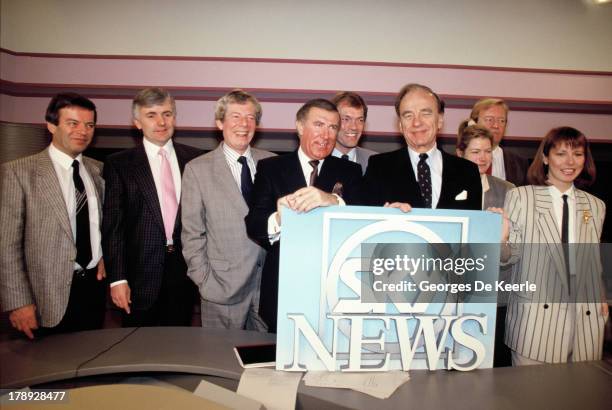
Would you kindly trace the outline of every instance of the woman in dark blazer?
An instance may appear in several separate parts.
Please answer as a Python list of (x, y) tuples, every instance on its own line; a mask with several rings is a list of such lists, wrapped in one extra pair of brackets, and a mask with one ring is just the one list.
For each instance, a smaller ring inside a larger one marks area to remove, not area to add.
[(536, 292), (519, 291), (510, 293), (506, 323), (506, 343), (512, 350), (512, 365), (521, 365), (602, 359), (605, 320), (609, 314), (601, 279), (602, 269), (598, 246), (605, 215), (605, 204), (598, 198), (575, 187), (588, 185), (595, 180), (595, 167), (586, 137), (578, 130), (568, 127), (560, 127), (552, 130), (545, 136), (528, 171), (529, 185), (513, 189), (507, 194), (504, 210), (509, 219), (510, 225), (504, 236), (512, 250), (513, 277), (514, 283), (530, 282), (536, 285)]

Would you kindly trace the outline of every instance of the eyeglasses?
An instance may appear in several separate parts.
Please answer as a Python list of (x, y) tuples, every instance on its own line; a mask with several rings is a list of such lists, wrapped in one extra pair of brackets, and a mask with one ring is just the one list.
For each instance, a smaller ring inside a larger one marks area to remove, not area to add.
[(496, 118), (491, 116), (487, 116), (483, 118), (484, 123), (490, 126), (496, 123), (499, 125), (506, 125), (507, 121), (506, 118), (500, 117)]

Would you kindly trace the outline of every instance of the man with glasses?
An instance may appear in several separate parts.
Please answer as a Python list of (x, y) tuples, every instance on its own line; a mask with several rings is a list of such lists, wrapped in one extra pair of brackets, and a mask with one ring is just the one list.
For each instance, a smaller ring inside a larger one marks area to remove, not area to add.
[(477, 101), (473, 107), (470, 117), (474, 122), (487, 128), (491, 133), (493, 137), (492, 165), (487, 173), (494, 176), (509, 181), (517, 186), (526, 185), (526, 175), (528, 167), (528, 161), (520, 156), (508, 150), (504, 150), (499, 145), (505, 134), (507, 123), (507, 117), (509, 109), (506, 103), (502, 99), (488, 98)]

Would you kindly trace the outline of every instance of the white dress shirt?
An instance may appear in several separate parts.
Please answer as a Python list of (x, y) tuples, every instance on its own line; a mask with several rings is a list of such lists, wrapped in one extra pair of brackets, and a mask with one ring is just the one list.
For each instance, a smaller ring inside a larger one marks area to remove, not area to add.
[[(357, 162), (356, 155), (356, 148), (353, 148), (349, 150), (349, 152), (345, 155), (347, 155), (349, 160), (352, 162)], [(332, 153), (332, 156), (339, 158), (340, 158), (345, 154), (336, 148), (335, 147)]]
[[(51, 144), (49, 148), (49, 154), (59, 181), (70, 222), (74, 240), (76, 241), (76, 202), (72, 163), (76, 159), (79, 163), (79, 173), (84, 184), (87, 197), (89, 218), (90, 236), (92, 254), (92, 258), (86, 269), (94, 268), (98, 263), (102, 255), (100, 227), (100, 218), (98, 206), (98, 198), (96, 194), (96, 189), (92, 179), (83, 163), (81, 153), (75, 159), (64, 153)], [(73, 268), (76, 270), (82, 268), (76, 261)]]
[[(268, 217), (268, 237), (272, 245), (274, 243), (280, 239), (281, 226), (278, 224), (276, 216), (278, 212), (275, 212)], [(303, 152), (300, 146), (297, 154), (307, 187), (310, 183), (310, 176), (313, 170), (312, 166), (308, 162), (312, 160)], [(339, 206), (345, 206), (345, 202), (339, 195), (333, 194), (337, 198)], [(319, 175), (325, 159), (319, 160), (319, 162), (317, 169), (317, 175)]]
[(152, 143), (145, 138), (143, 138), (143, 144), (153, 177), (159, 202), (163, 215), (163, 210), (162, 191), (160, 175), (161, 167), (161, 159), (159, 153), (161, 147), (168, 153), (168, 158), (170, 165), (174, 183), (177, 203), (180, 203), (181, 187), (181, 175), (177, 157), (171, 139), (162, 147)]
[[(441, 153), (435, 145), (432, 149), (426, 152), (428, 156), (426, 162), (430, 169), (432, 188), (432, 209), (436, 208), (440, 197), (442, 180), (443, 162)], [(418, 175), (417, 169), (418, 163), (420, 160), (419, 155), (421, 154), (408, 147), (408, 151), (411, 163), (416, 180), (418, 181), (417, 175)]]
[(255, 176), (256, 166), (252, 155), (250, 146), (248, 146), (244, 153), (240, 154), (236, 151), (231, 148), (226, 144), (222, 142), (222, 147), (225, 157), (227, 163), (230, 169), (232, 175), (240, 191), (241, 189), (241, 182), (242, 164), (238, 160), (240, 156), (246, 157), (251, 177), (251, 181), (253, 181)]
[(501, 179), (506, 180), (503, 149), (499, 145), (492, 150), (492, 170), (491, 175), (497, 177)]

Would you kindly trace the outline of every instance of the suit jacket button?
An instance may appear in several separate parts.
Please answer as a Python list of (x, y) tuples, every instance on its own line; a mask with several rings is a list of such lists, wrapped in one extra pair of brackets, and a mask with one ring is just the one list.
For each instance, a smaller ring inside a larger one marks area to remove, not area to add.
[(591, 314), (590, 310), (587, 310), (586, 313), (587, 317), (588, 316)]
[(548, 304), (544, 304), (544, 309), (548, 309), (549, 305)]

